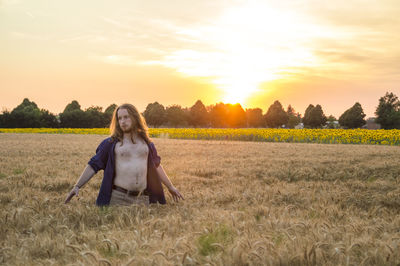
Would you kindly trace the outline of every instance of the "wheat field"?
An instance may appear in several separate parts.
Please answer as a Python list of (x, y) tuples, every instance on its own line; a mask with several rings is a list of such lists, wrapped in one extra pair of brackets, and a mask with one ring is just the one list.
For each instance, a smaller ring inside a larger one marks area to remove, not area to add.
[(164, 167), (171, 180), (186, 199), (175, 204), (170, 199), (165, 206), (97, 208), (94, 204), (102, 177), (101, 171), (81, 189), (79, 199), (74, 198), (67, 206), (63, 201), (105, 135), (54, 135), (1, 133), (0, 138), (0, 206), (0, 264), (17, 265), (208, 265), (399, 265), (400, 258), (400, 148), (393, 146), (282, 143), (154, 139)]

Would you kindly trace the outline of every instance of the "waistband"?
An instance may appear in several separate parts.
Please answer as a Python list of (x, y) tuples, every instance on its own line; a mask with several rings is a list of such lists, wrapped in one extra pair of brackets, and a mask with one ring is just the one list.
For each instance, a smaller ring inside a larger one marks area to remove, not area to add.
[(146, 190), (142, 191), (142, 194), (141, 191), (130, 191), (121, 187), (114, 185), (113, 184), (112, 189), (114, 189), (118, 191), (126, 194), (130, 196), (138, 196), (139, 194), (144, 195), (148, 195), (147, 191)]

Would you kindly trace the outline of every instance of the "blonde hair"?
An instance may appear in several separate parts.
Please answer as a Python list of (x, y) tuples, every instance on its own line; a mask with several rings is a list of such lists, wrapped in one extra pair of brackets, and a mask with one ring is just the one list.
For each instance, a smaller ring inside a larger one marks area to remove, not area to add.
[(121, 109), (126, 109), (132, 121), (132, 125), (131, 138), (132, 142), (135, 143), (132, 133), (136, 133), (139, 137), (140, 135), (147, 144), (151, 142), (148, 132), (148, 128), (146, 122), (144, 118), (132, 104), (122, 104), (114, 110), (110, 126), (111, 137), (113, 141), (118, 140), (123, 144), (123, 131), (120, 126), (118, 120), (118, 111)]

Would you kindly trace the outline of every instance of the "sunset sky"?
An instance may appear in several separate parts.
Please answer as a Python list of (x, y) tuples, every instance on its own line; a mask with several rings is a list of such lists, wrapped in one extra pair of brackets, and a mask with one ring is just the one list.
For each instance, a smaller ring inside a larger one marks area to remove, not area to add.
[(286, 108), (289, 103), (302, 115), (309, 104), (321, 104), (326, 115), (339, 116), (356, 102), (360, 102), (368, 117), (373, 116), (380, 97), (390, 90), (400, 97), (400, 0), (347, 0), (325, 1), (320, 0), (242, 1), (208, 0), (129, 1), (69, 0), (0, 0), (0, 108), (12, 110), (26, 97), (54, 113), (62, 112), (65, 106), (76, 99), (84, 109), (92, 105), (106, 107), (111, 104), (133, 103), (143, 112), (148, 103), (157, 101), (165, 106), (176, 104), (190, 108), (199, 98), (206, 105), (222, 102), (241, 103), (244, 108), (261, 107), (264, 113), (276, 99)]

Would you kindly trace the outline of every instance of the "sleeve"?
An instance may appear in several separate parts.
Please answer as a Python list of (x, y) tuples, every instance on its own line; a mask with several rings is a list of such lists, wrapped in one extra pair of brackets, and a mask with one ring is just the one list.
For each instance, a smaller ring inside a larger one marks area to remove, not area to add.
[(108, 141), (107, 139), (103, 141), (102, 141), (96, 150), (96, 154), (89, 160), (88, 164), (92, 167), (96, 174), (99, 170), (104, 170), (106, 166), (108, 158)]
[(151, 142), (149, 145), (150, 149), (150, 157), (153, 162), (156, 168), (157, 167), (159, 166), (161, 162), (161, 158), (158, 154), (156, 149), (154, 143)]

